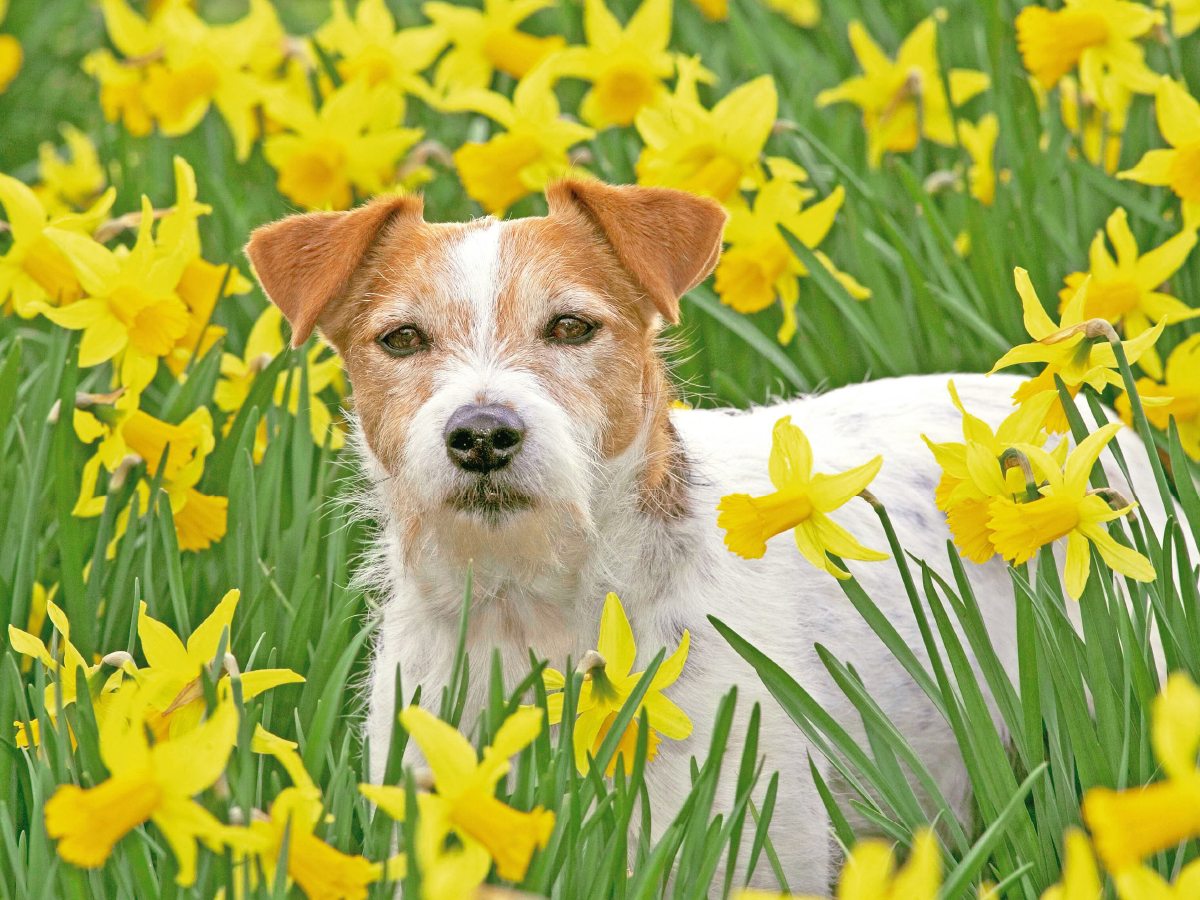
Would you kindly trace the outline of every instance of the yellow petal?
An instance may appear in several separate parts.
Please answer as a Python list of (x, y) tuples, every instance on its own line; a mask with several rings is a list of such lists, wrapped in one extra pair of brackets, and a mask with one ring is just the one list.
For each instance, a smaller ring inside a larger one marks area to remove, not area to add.
[(651, 683), (649, 690), (654, 691), (659, 690), (672, 684), (678, 679), (686, 662), (690, 644), (690, 633), (685, 630), (675, 651), (662, 662)]
[(151, 667), (170, 672), (178, 671), (186, 674), (185, 680), (190, 680), (196, 673), (188, 658), (187, 650), (174, 632), (164, 624), (147, 615), (147, 604), (143, 601), (140, 607), (138, 627), (138, 633), (143, 653)]
[(610, 678), (624, 678), (631, 672), (636, 658), (636, 647), (630, 625), (619, 598), (615, 593), (608, 592), (603, 609), (597, 650), (606, 661), (606, 671)]
[(435, 783), (440, 793), (446, 796), (455, 796), (475, 770), (477, 762), (475, 751), (466, 738), (451, 726), (428, 712), (416, 706), (410, 706), (400, 713), (401, 723), (420, 747), (433, 772)]
[(809, 493), (814, 507), (818, 512), (826, 513), (838, 508), (856, 496), (869, 485), (878, 473), (882, 465), (882, 456), (877, 456), (871, 461), (842, 473), (831, 475), (822, 473), (813, 476), (810, 486)]
[(190, 661), (198, 667), (211, 663), (218, 649), (222, 632), (226, 629), (231, 629), (227, 641), (232, 642), (231, 622), (240, 596), (240, 590), (230, 589), (210, 614), (193, 632), (187, 641), (187, 655)]
[(772, 434), (772, 446), (768, 463), (769, 474), (773, 485), (780, 490), (799, 484), (807, 484), (812, 474), (812, 454), (811, 445), (801, 429), (791, 423), (791, 416), (784, 416), (775, 423)]
[(1022, 301), (1024, 323), (1027, 333), (1036, 340), (1040, 340), (1058, 330), (1058, 326), (1050, 319), (1037, 295), (1025, 269), (1017, 267), (1014, 272), (1017, 289)]
[(922, 829), (914, 835), (913, 843), (909, 858), (894, 879), (891, 890), (891, 896), (908, 900), (934, 900), (938, 893), (941, 883), (941, 860), (937, 842), (931, 831), (927, 829)]
[(1156, 756), (1170, 775), (1179, 778), (1196, 774), (1197, 751), (1200, 746), (1200, 690), (1184, 672), (1176, 672), (1171, 674), (1154, 704), (1153, 713), (1153, 742)]

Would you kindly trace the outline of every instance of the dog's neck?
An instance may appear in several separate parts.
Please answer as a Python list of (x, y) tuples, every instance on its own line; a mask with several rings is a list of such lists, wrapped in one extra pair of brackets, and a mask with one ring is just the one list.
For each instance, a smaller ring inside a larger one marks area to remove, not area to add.
[(651, 601), (665, 589), (687, 542), (682, 533), (690, 511), (688, 460), (669, 416), (673, 392), (661, 361), (654, 359), (644, 372), (643, 415), (638, 434), (620, 454), (597, 462), (588, 509), (550, 505), (516, 513), (512, 521), (498, 525), (447, 516), (399, 517), (402, 505), (389, 499), (390, 479), (376, 479), (377, 513), (385, 524), (380, 549), (388, 583), (378, 585), (391, 593), (402, 592), (416, 614), (456, 628), (468, 566), (473, 573), (472, 630), (532, 642), (537, 628), (594, 629), (593, 617), (608, 590), (648, 595), (628, 599)]

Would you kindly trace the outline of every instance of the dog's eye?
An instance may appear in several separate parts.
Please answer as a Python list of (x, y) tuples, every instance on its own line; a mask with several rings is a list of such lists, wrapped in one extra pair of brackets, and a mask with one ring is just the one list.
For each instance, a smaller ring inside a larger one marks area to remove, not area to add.
[(546, 332), (546, 338), (554, 342), (570, 344), (578, 344), (588, 341), (595, 333), (597, 326), (582, 318), (572, 315), (563, 315), (554, 319), (549, 325)]
[(385, 333), (376, 340), (382, 348), (391, 355), (398, 357), (404, 357), (428, 348), (428, 341), (422, 332), (414, 326), (404, 326)]

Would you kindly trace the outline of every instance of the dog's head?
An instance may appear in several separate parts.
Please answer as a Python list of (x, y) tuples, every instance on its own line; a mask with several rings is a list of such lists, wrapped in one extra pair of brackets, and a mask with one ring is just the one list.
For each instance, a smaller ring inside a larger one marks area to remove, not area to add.
[(266, 292), (292, 324), (294, 346), (304, 342), (316, 326), (342, 356), (354, 389), (354, 405), (367, 446), (409, 543), (430, 528), (470, 556), (478, 539), (495, 548), (507, 532), (518, 543), (564, 517), (587, 521), (603, 461), (618, 459), (657, 426), (665, 427), (665, 381), (653, 344), (662, 320), (678, 321), (680, 296), (708, 275), (718, 259), (725, 214), (716, 203), (682, 192), (568, 179), (547, 189), (549, 216), (508, 221), (485, 219), (455, 224), (425, 223), (417, 196), (384, 196), (352, 211), (296, 215), (256, 229), (245, 249)]

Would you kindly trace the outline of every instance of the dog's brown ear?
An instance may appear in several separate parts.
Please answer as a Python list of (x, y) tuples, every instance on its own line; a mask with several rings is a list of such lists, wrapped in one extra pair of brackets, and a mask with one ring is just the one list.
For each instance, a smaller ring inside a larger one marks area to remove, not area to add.
[(706, 277), (714, 269), (720, 254), (726, 213), (716, 201), (678, 190), (630, 185), (615, 186), (592, 180), (566, 179), (550, 184), (545, 191), (551, 216), (582, 212), (600, 230), (624, 266), (644, 288), (658, 311), (671, 323), (679, 322), (679, 298)]
[(244, 250), (268, 298), (280, 308), (292, 326), (292, 346), (299, 347), (310, 336), (326, 306), (340, 295), (371, 246), (391, 223), (401, 219), (421, 222), (424, 201), (418, 195), (387, 195), (355, 209), (341, 212), (318, 212), (294, 215), (254, 229)]

